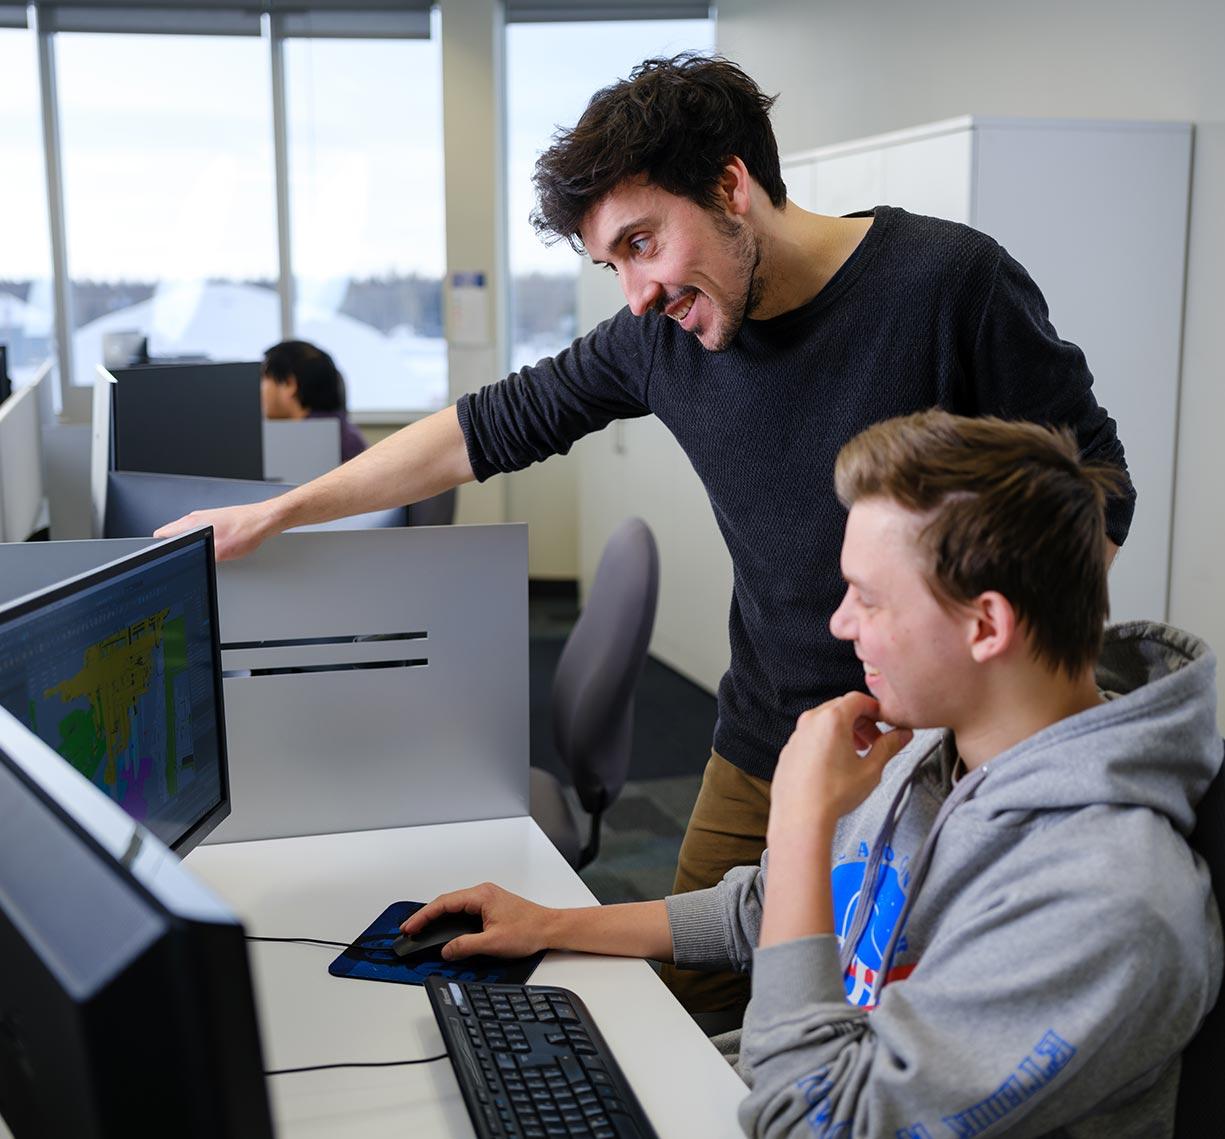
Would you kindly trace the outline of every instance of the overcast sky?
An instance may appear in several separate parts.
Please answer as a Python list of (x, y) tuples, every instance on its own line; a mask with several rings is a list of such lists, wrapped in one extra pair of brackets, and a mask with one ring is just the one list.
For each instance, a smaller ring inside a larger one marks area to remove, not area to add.
[[(110, 280), (276, 277), (277, 268), (269, 71), (266, 44), (253, 38), (62, 35), (56, 45), (70, 270), (75, 279)], [(415, 272), (438, 276), (443, 267), (440, 54), (436, 37), (433, 41), (289, 41), (286, 54), (295, 271), (315, 278)], [(510, 251), (515, 270), (572, 268), (577, 260), (567, 246), (546, 250), (529, 227), (531, 165), (558, 124), (571, 125), (594, 90), (623, 75), (644, 56), (713, 46), (713, 26), (704, 22), (651, 22), (642, 24), (511, 25), (507, 34)], [(49, 263), (35, 52), (30, 32), (0, 29), (0, 278), (45, 277)]]

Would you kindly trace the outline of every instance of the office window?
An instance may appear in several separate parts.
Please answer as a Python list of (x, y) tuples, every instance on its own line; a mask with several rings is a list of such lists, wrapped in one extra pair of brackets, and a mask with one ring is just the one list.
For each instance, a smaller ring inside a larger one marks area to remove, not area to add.
[(45, 171), (40, 127), (39, 98), (35, 42), (31, 33), (22, 29), (0, 29), (0, 246), (0, 345), (6, 346), (8, 371), (16, 386), (28, 381), (48, 358), (54, 355), (54, 328), (50, 244), (46, 208)]
[(268, 48), (259, 38), (62, 33), (55, 37), (62, 145), (66, 239), (73, 321), (74, 383), (92, 385), (96, 364), (106, 358), (118, 363), (144, 343), (151, 358), (255, 359), (280, 336), (280, 308), (275, 286), (278, 270)]
[(329, 350), (346, 379), (351, 412), (436, 410), (448, 401), (447, 360), (442, 308), (445, 245), (440, 36), (436, 25), (432, 38), (415, 40), (347, 40), (291, 39), (285, 44), (291, 235), (296, 292), (294, 333)]
[(714, 25), (712, 20), (644, 20), (632, 21), (509, 24), (507, 28), (506, 55), (508, 128), (507, 139), (508, 166), (507, 181), (512, 367), (518, 367), (561, 350), (579, 333), (576, 323), (576, 284), (580, 260), (566, 242), (545, 247), (528, 221), (534, 202), (531, 179), (536, 159), (549, 144), (557, 126), (573, 126), (596, 90), (628, 74), (634, 65), (649, 57), (672, 55), (687, 49), (709, 52), (714, 50)]

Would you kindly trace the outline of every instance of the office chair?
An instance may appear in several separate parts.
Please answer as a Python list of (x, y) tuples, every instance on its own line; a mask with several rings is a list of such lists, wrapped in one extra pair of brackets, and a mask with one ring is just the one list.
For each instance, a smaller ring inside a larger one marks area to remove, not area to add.
[(655, 617), (659, 580), (658, 551), (651, 531), (641, 519), (631, 518), (620, 524), (605, 545), (587, 601), (564, 646), (554, 679), (551, 702), (554, 743), (569, 772), (582, 807), (591, 816), (587, 844), (581, 847), (579, 829), (558, 779), (542, 768), (530, 768), (531, 815), (575, 870), (589, 864), (599, 852), (601, 817), (618, 796), (626, 780), (631, 753), (634, 693), (644, 664)]
[[(1211, 1010), (1183, 1056), (1176, 1111), (1175, 1134), (1181, 1139), (1219, 1139), (1225, 1119), (1225, 1003), (1219, 996), (1216, 1006)], [(1213, 779), (1197, 813), (1197, 823), (1190, 839), (1191, 846), (1205, 859), (1211, 872), (1213, 889), (1220, 912), (1225, 918), (1225, 767)]]

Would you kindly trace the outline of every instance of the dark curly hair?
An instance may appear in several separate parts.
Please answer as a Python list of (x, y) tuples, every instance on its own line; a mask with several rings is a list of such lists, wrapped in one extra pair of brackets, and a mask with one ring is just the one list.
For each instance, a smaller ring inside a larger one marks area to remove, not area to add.
[(768, 115), (776, 97), (765, 95), (754, 81), (729, 60), (688, 52), (669, 58), (651, 58), (636, 66), (629, 76), (595, 93), (575, 127), (555, 133), (553, 145), (538, 158), (533, 179), (538, 203), (530, 218), (534, 228), (547, 243), (564, 238), (579, 252), (583, 252), (579, 228), (588, 211), (624, 180), (643, 175), (654, 185), (710, 209), (717, 204), (719, 181), (728, 160), (738, 156), (778, 209), (787, 201), (776, 141)]
[(299, 340), (281, 341), (266, 350), (260, 373), (280, 384), (287, 383), (291, 378), (297, 380), (297, 400), (309, 411), (328, 413), (346, 410), (346, 393), (344, 380), (330, 355), (313, 344)]

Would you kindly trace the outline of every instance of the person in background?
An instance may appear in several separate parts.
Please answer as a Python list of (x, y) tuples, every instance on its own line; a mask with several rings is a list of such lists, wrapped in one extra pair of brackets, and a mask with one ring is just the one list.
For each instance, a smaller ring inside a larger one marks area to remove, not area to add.
[(347, 416), (344, 380), (330, 355), (310, 342), (289, 339), (266, 349), (261, 370), (261, 400), (264, 416), (270, 419), (337, 418), (340, 422), (341, 461), (346, 462), (366, 450), (367, 443)]
[(742, 1032), (717, 1040), (751, 1088), (738, 1113), (746, 1133), (756, 1137), (867, 1139), (994, 1135), (1056, 1139), (1172, 1136), (1181, 1054), (1216, 999), (1222, 971), (1222, 934), (1207, 867), (1188, 845), (1199, 804), (1221, 764), (1213, 653), (1196, 636), (1150, 621), (1104, 628), (1107, 606), (1104, 501), (1120, 482), (1117, 468), (1081, 462), (1069, 431), (930, 411), (877, 424), (843, 447), (833, 474), (838, 498), (849, 510), (841, 552), (844, 597), (829, 621), (832, 634), (852, 647), (867, 686), (802, 713), (778, 759), (768, 823), (768, 848), (759, 866), (734, 868), (716, 886), (655, 901), (570, 909), (544, 908), (490, 884), (442, 895), (401, 926), (412, 935), (444, 912), (480, 913), (483, 929), (448, 942), (442, 956), (454, 962), (475, 954), (522, 957), (546, 948), (651, 957), (697, 967), (751, 971), (752, 994)]

